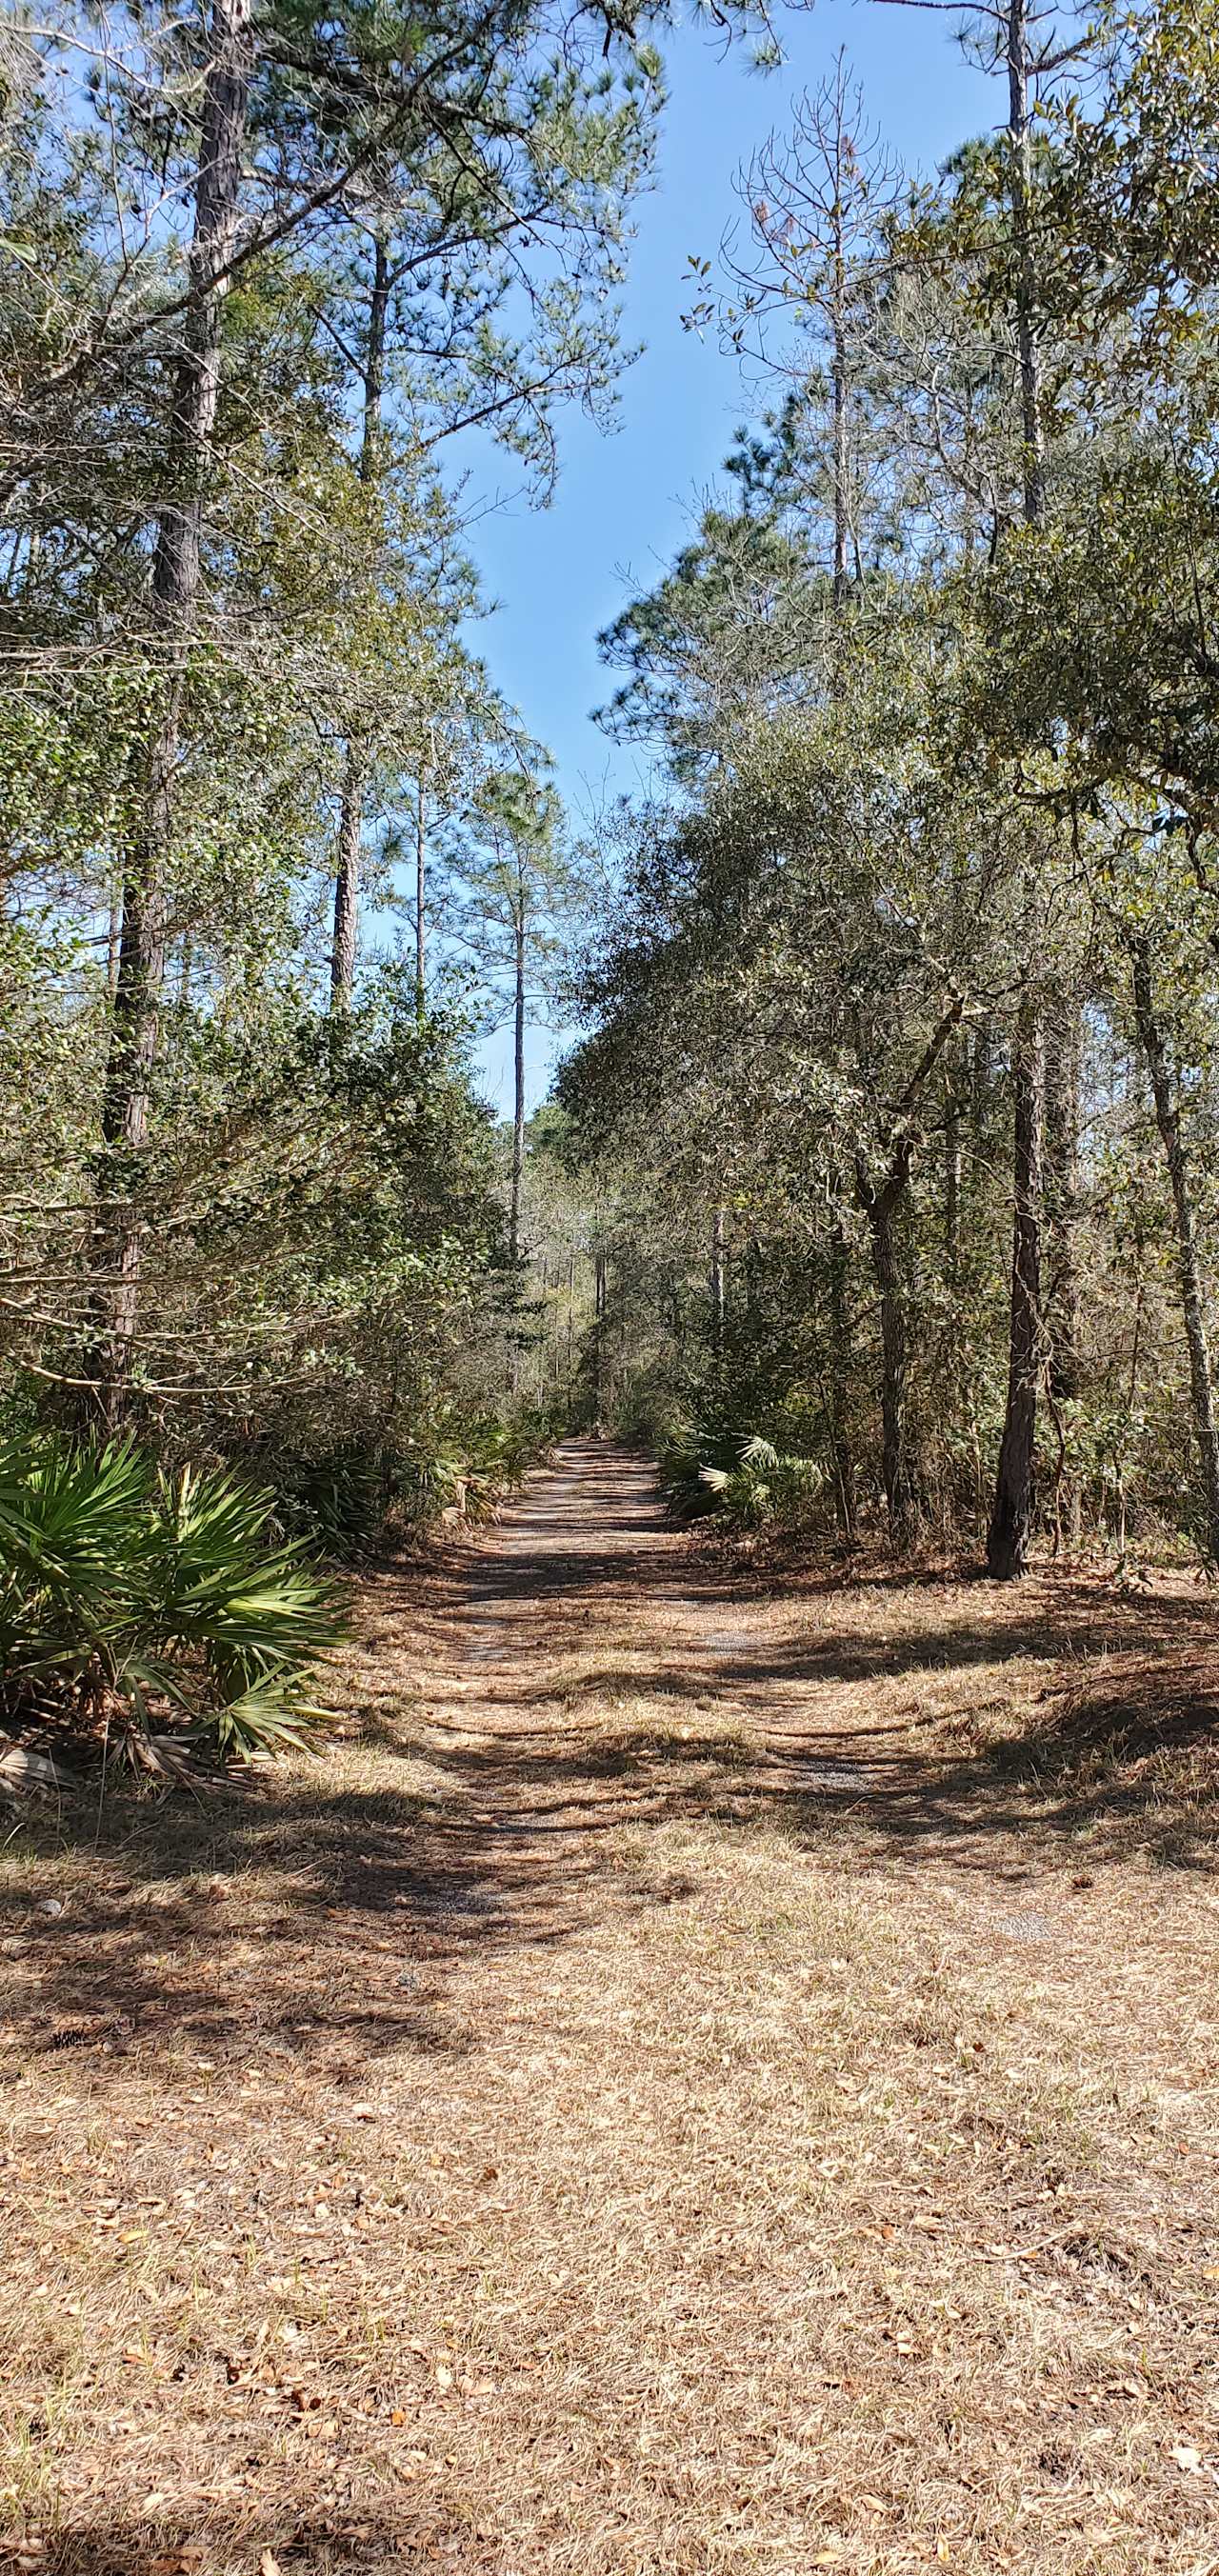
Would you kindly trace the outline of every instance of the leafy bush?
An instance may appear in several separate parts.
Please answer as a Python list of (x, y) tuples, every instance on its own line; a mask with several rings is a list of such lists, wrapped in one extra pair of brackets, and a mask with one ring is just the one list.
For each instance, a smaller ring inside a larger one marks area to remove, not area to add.
[(225, 1474), (163, 1473), (128, 1441), (88, 1447), (49, 1437), (27, 1437), (0, 1447), (0, 1717), (52, 1716), (87, 1731), (119, 1727), (132, 1749), (151, 1757), (156, 1729), (176, 1725), (226, 1757), (276, 1752), (306, 1743), (324, 1717), (308, 1698), (311, 1670), (341, 1634), (338, 1597), (295, 1544), (267, 1543), (269, 1499)]
[(802, 1518), (824, 1488), (824, 1471), (814, 1459), (782, 1453), (760, 1434), (709, 1430), (688, 1423), (674, 1429), (662, 1448), (660, 1461), (662, 1485), (670, 1510), (684, 1520), (714, 1513), (739, 1530), (752, 1530), (770, 1523), (790, 1524)]

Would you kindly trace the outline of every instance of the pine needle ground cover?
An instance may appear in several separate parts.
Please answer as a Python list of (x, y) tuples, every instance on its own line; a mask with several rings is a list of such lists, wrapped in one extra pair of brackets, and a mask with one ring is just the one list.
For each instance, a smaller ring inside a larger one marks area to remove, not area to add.
[(1018, 1593), (948, 1575), (774, 1575), (664, 1526), (644, 1467), (580, 1446), (429, 1571), (391, 1566), (369, 1580), (337, 1751), (208, 1799), (49, 1810), (6, 1842), (0, 1932), (0, 2508), (4, 2564), (62, 2576), (452, 2568), (494, 2576), (804, 2576), (809, 2568), (1195, 2576), (1219, 2566), (1219, 2148), (1212, 1604), (1192, 1585), (1115, 1597), (1096, 1577), (1036, 1576)]

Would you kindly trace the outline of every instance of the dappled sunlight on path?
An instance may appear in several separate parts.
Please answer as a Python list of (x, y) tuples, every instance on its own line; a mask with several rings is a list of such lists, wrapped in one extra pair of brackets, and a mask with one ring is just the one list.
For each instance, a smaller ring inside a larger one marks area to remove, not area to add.
[(1210, 1768), (1199, 1743), (1214, 1696), (1207, 1604), (1181, 1594), (1131, 1606), (1082, 1579), (1039, 1578), (1017, 1593), (948, 1575), (784, 1565), (671, 1530), (646, 1461), (585, 1440), (564, 1444), (487, 1529), (369, 1574), (333, 1750), (204, 1800), (87, 1802), (0, 1863), (0, 2214), (8, 2271), (0, 2292), (0, 2489), (35, 2576), (317, 2576), (452, 2567), (467, 2576), (903, 2576), (931, 2565), (1033, 2576), (1198, 2576), (1214, 2534), (1208, 2389), (1219, 2206)]

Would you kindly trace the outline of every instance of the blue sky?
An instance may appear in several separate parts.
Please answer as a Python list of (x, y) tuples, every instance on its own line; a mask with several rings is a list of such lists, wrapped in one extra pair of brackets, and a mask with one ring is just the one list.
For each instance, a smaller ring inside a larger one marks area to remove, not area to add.
[[(651, 584), (688, 532), (693, 508), (715, 476), (737, 425), (753, 408), (734, 360), (682, 328), (683, 276), (690, 253), (713, 259), (736, 210), (734, 174), (773, 127), (785, 128), (791, 97), (819, 84), (842, 46), (862, 86), (868, 113), (908, 171), (931, 172), (964, 137), (1001, 119), (1001, 92), (964, 61), (945, 17), (867, 0), (824, 0), (812, 12), (781, 21), (788, 59), (781, 70), (764, 76), (691, 26), (668, 46), (669, 98), (655, 188), (640, 203), (624, 303), (623, 340), (645, 343), (644, 353), (622, 378), (617, 428), (606, 434), (574, 411), (560, 424), (561, 472), (557, 496), (545, 511), (529, 507), (510, 457), (478, 456), (466, 497), (501, 503), (479, 519), (471, 546), (496, 611), (475, 638), (499, 687), (556, 758), (559, 788), (575, 813), (629, 788), (638, 774), (637, 756), (610, 743), (591, 720), (614, 683), (597, 658), (596, 637), (632, 592)], [(507, 1097), (508, 1048), (506, 1037), (489, 1039), (481, 1052), (485, 1086), (502, 1105)], [(557, 1040), (537, 1030), (530, 1042), (531, 1093), (544, 1095)]]

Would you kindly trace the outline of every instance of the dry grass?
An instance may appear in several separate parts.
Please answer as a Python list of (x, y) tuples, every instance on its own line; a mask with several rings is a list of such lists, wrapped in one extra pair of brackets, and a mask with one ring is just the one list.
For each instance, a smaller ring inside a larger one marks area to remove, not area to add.
[(431, 1573), (389, 1571), (370, 1585), (344, 1741), (326, 1764), (209, 1801), (48, 1817), (4, 1854), (0, 1929), (1, 2523), (10, 2564), (71, 2576), (444, 2567), (510, 2576), (749, 2576), (952, 2567), (1064, 2576), (1219, 2570), (1216, 1904), (1209, 1713), (1218, 1675), (1208, 1603), (1186, 1585), (1123, 1601), (1089, 1581), (1037, 1579), (1018, 1596), (942, 1577), (768, 1584), (659, 1529), (641, 1469), (579, 1451), (489, 1536)]

